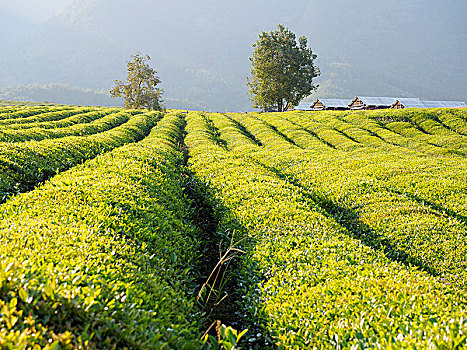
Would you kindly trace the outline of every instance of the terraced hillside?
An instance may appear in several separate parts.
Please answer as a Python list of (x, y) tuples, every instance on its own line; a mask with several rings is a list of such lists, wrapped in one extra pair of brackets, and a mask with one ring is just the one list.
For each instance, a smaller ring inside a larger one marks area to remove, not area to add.
[(3, 197), (0, 220), (0, 348), (72, 349), (76, 348), (191, 349), (207, 348), (352, 349), (382, 348), (467, 349), (467, 244), (467, 111), (452, 109), (346, 112), (226, 113), (125, 111), (116, 109), (38, 106), (34, 107), (0, 107), (0, 187)]

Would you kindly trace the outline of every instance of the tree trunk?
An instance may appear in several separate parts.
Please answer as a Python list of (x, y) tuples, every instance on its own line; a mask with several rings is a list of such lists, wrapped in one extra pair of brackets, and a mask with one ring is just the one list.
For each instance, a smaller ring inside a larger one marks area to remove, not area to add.
[(281, 99), (279, 100), (278, 101), (278, 112), (282, 112), (283, 110), (283, 100)]

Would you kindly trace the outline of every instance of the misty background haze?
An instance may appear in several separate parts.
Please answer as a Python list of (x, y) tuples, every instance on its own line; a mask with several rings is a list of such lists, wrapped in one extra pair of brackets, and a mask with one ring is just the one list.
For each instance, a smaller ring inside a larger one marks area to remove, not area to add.
[(73, 0), (1, 0), (0, 5), (0, 10), (30, 22), (35, 23), (40, 23), (57, 14), (67, 6), (73, 2)]
[(173, 108), (231, 111), (252, 110), (245, 83), (250, 69), (251, 46), (260, 32), (274, 30), (280, 22), (299, 36), (307, 35), (310, 46), (317, 55), (321, 76), (316, 81), (321, 87), (310, 98), (350, 98), (356, 95), (412, 97), (465, 101), (467, 97), (467, 2), (460, 0), (435, 1), (403, 0), (384, 1), (304, 0), (285, 1), (271, 0), (245, 1), (206, 0), (196, 1), (143, 0), (82, 0), (74, 1), (52, 0), (0, 0), (0, 99), (45, 100), (64, 103), (114, 105), (120, 102), (109, 98), (108, 90), (114, 85), (112, 80), (125, 78), (125, 61), (138, 51), (151, 56), (150, 65), (156, 69), (162, 81), (166, 107)]

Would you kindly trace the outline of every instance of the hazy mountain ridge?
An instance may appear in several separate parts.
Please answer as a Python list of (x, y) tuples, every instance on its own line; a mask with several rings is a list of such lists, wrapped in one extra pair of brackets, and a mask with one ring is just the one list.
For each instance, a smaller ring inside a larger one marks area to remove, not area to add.
[(408, 5), (403, 0), (366, 2), (361, 0), (350, 3), (343, 0), (281, 2), (277, 0), (249, 2), (242, 0), (237, 2), (205, 0), (197, 2), (180, 2), (140, 0), (129, 2), (122, 0), (78, 0), (60, 14), (37, 27), (33, 34), (16, 41), (0, 59), (0, 87), (19, 84), (38, 84), (59, 83), (98, 90), (111, 88), (114, 79), (125, 78), (125, 60), (138, 51), (151, 54), (151, 64), (158, 70), (167, 100), (189, 101), (208, 110), (241, 110), (252, 109), (247, 93), (246, 78), (249, 74), (252, 45), (261, 30), (273, 30), (278, 23), (283, 23), (298, 35), (306, 34), (317, 57), (322, 75), (317, 81), (322, 87), (311, 97), (351, 97), (357, 94), (368, 95), (390, 95), (465, 100), (467, 95), (467, 48), (462, 43), (467, 42), (466, 25), (461, 19), (467, 14), (467, 3), (454, 0), (443, 2), (414, 0)]

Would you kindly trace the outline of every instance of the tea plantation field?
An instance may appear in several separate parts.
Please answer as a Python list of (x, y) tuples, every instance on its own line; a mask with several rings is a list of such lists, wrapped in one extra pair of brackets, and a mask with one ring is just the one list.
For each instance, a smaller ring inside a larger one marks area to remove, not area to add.
[(0, 349), (461, 349), (467, 349), (467, 109), (418, 109), (353, 112), (218, 113), (134, 110), (69, 106), (17, 106), (0, 106)]

